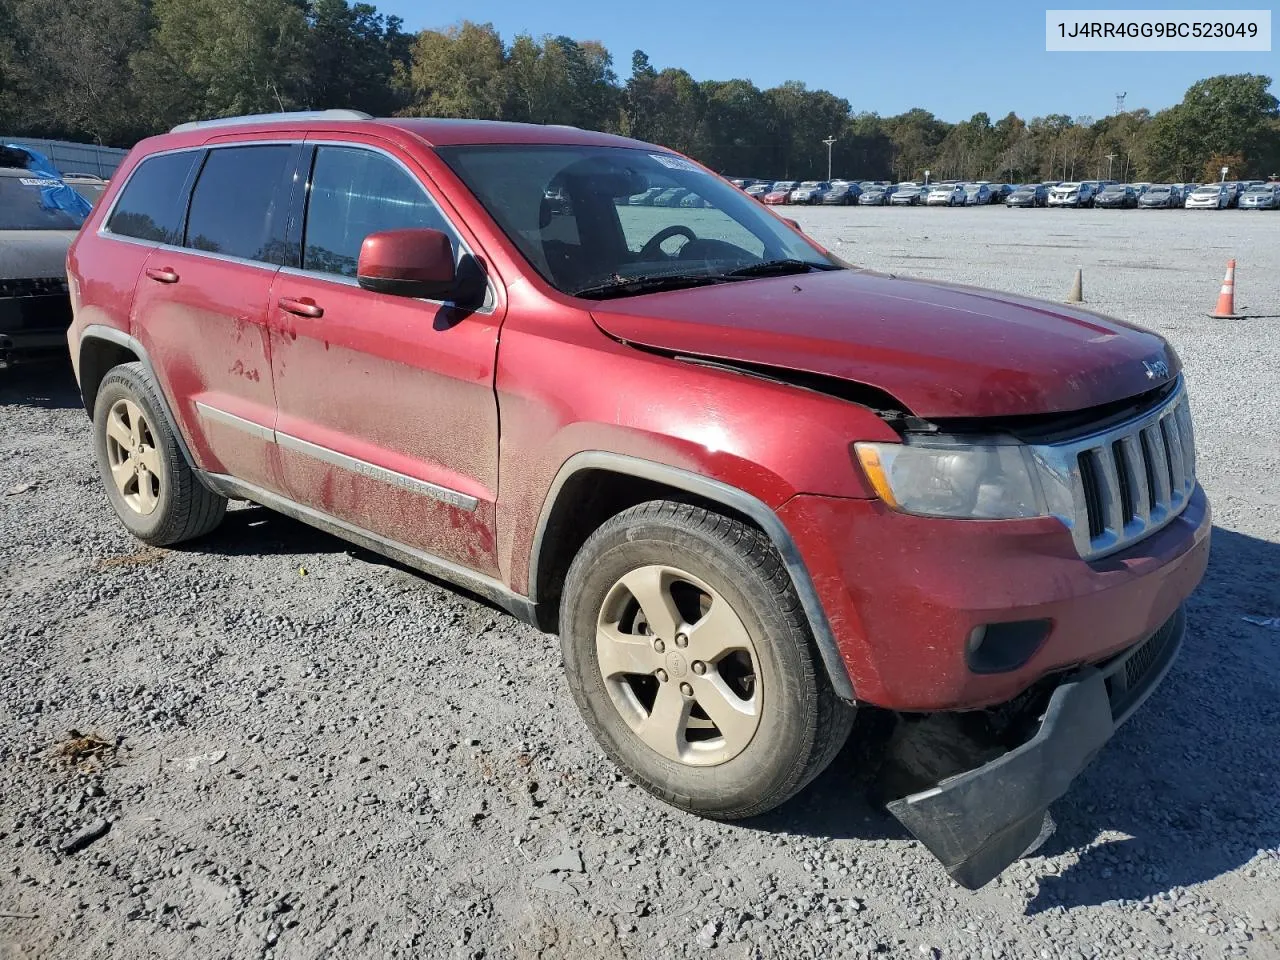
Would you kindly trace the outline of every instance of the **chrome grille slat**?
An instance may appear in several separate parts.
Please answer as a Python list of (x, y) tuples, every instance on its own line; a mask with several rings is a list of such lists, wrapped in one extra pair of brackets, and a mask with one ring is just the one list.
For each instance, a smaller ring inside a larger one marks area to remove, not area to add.
[(1142, 452), (1139, 433), (1123, 437), (1119, 442), (1125, 459), (1125, 467), (1128, 471), (1133, 498), (1134, 521), (1140, 523), (1144, 526), (1149, 523), (1151, 507), (1146, 465)]
[(1152, 511), (1157, 507), (1163, 511), (1167, 511), (1171, 496), (1170, 476), (1168, 471), (1163, 433), (1157, 424), (1146, 428), (1142, 432), (1146, 435), (1151, 451), (1151, 470), (1156, 490), (1155, 500)]
[(1170, 462), (1170, 469), (1172, 494), (1172, 500), (1175, 506), (1184, 491), (1186, 482), (1184, 456), (1181, 439), (1176, 416), (1167, 416), (1161, 419), (1161, 427), (1165, 433), (1166, 444)]
[(1070, 529), (1078, 553), (1085, 559), (1096, 559), (1125, 548), (1156, 532), (1175, 518), (1186, 506), (1195, 487), (1195, 454), (1189, 407), (1182, 382), (1161, 405), (1127, 422), (1096, 434), (1063, 443), (1039, 445), (1032, 448), (1050, 510)]
[(1107, 444), (1093, 451), (1099, 474), (1101, 499), (1103, 511), (1103, 527), (1118, 537), (1123, 533), (1124, 523), (1120, 482), (1111, 445)]

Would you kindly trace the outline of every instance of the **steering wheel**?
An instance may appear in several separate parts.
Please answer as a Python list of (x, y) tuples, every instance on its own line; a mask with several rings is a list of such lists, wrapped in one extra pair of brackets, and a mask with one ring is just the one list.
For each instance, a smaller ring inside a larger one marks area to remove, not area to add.
[(696, 235), (689, 227), (676, 223), (661, 230), (647, 241), (639, 253), (639, 258), (643, 260), (655, 260), (667, 256), (661, 248), (662, 243), (676, 236), (684, 236), (689, 243), (698, 240)]

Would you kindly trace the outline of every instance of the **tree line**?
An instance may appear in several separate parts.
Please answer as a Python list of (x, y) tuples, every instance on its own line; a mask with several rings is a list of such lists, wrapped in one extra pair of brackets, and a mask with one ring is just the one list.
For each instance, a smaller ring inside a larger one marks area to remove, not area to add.
[(282, 110), (350, 107), (378, 115), (419, 115), (559, 123), (618, 133), (667, 145), (729, 175), (804, 179), (826, 177), (828, 136), (837, 138), (831, 153), (833, 174), (873, 179), (958, 178), (1016, 182), (1081, 178), (1199, 181), (1217, 179), (1222, 165), (1235, 177), (1265, 176), (1280, 171), (1280, 107), (1266, 75), (1213, 76), (1193, 84), (1180, 103), (1155, 113), (1142, 108), (1099, 118), (1056, 114), (1024, 120), (1012, 112), (994, 121), (986, 112), (953, 124), (919, 108), (888, 117), (856, 108), (846, 99), (793, 80), (763, 91), (748, 80), (698, 81), (682, 68), (656, 69), (642, 50), (632, 54), (628, 79), (620, 80), (611, 53), (599, 43), (562, 36), (517, 36), (508, 44), (491, 25), (465, 22), (447, 29), (407, 33), (400, 19), (348, 0), (3, 0), (0, 4), (0, 134), (62, 138), (123, 146), (187, 120)]

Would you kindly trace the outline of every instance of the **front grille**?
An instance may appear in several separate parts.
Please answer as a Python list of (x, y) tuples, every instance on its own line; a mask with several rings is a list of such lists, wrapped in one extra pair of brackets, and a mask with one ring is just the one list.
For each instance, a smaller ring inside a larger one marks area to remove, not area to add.
[(0, 279), (0, 298), (12, 298), (67, 294), (68, 288), (66, 279), (61, 277), (51, 277), (49, 278), (12, 279)]
[(1103, 506), (1102, 493), (1095, 463), (1095, 454), (1091, 451), (1084, 451), (1078, 455), (1078, 463), (1085, 502), (1091, 539), (1104, 533)]
[(1181, 386), (1158, 406), (1140, 416), (1096, 434), (1068, 442), (1034, 447), (1052, 509), (1070, 528), (1079, 554), (1086, 559), (1095, 559), (1125, 548), (1158, 530), (1177, 516), (1185, 507), (1195, 487), (1193, 430), (1185, 390)]
[(1158, 677), (1176, 654), (1179, 639), (1184, 629), (1185, 613), (1180, 609), (1151, 636), (1118, 656), (1102, 668), (1115, 723), (1120, 723), (1144, 697)]

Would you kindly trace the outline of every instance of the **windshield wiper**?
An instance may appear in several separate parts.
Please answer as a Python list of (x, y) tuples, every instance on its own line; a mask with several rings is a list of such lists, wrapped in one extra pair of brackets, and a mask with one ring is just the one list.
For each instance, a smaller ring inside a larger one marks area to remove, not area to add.
[(834, 267), (828, 267), (796, 259), (778, 259), (765, 261), (741, 267), (727, 272), (724, 276), (738, 278), (806, 273), (811, 270), (834, 269)]
[(634, 277), (626, 277), (616, 276), (607, 281), (571, 291), (571, 295), (584, 298), (601, 299), (630, 296), (645, 293), (680, 289), (724, 282), (723, 276), (703, 274), (670, 274), (666, 275), (645, 275)]

